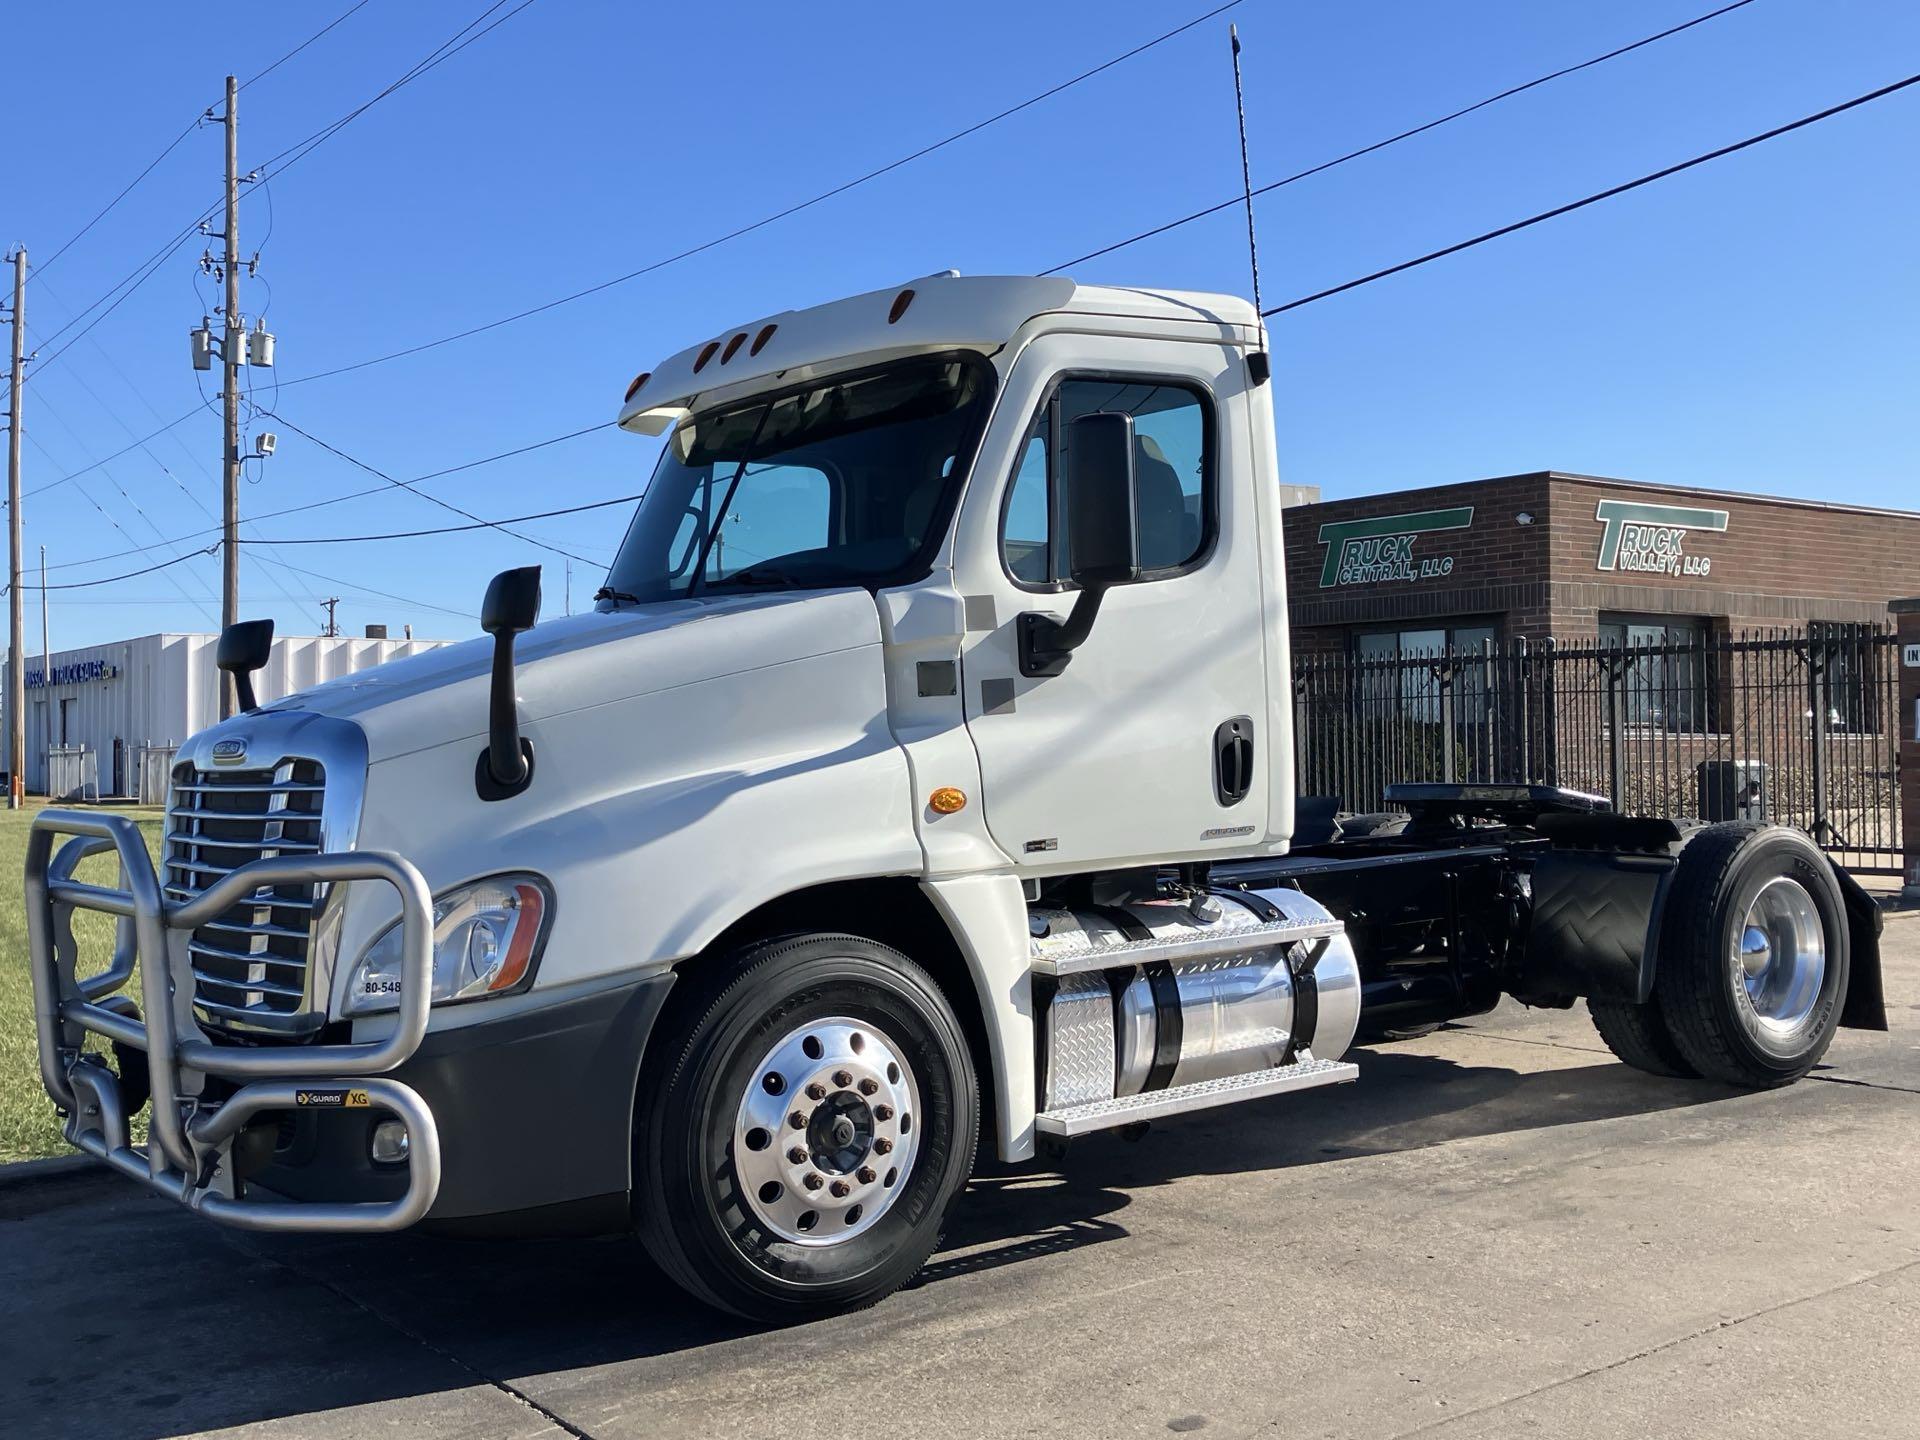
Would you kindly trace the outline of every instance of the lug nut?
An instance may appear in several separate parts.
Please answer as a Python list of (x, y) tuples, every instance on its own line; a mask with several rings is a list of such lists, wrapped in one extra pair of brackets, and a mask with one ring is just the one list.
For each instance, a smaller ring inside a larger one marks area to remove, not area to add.
[(882, 1104), (874, 1107), (873, 1113), (876, 1120), (883, 1122), (893, 1119), (894, 1112), (891, 1106)]
[(835, 1180), (830, 1187), (830, 1193), (836, 1198), (845, 1198), (850, 1192), (850, 1187), (845, 1180)]
[(867, 1096), (873, 1095), (878, 1089), (878, 1083), (870, 1077), (860, 1079), (858, 1086), (860, 1093)]
[(825, 1086), (816, 1081), (806, 1086), (806, 1093), (808, 1097), (816, 1102), (822, 1100), (826, 1097), (827, 1091)]
[(863, 1184), (873, 1184), (877, 1178), (877, 1173), (872, 1167), (862, 1166), (856, 1173), (856, 1178)]
[(809, 1190), (818, 1190), (825, 1183), (818, 1173), (809, 1172), (803, 1179), (804, 1187)]
[(797, 1130), (804, 1129), (807, 1123), (807, 1116), (802, 1112), (795, 1110), (788, 1118), (788, 1122), (792, 1128)]
[(833, 1074), (832, 1079), (835, 1086), (843, 1089), (852, 1086), (853, 1080), (851, 1073), (845, 1070), (839, 1070)]
[(873, 1141), (873, 1147), (876, 1153), (883, 1155), (890, 1153), (893, 1148), (893, 1143), (889, 1138), (879, 1137)]
[(797, 1165), (806, 1163), (809, 1157), (809, 1153), (804, 1147), (794, 1146), (788, 1152), (788, 1158), (790, 1162)]

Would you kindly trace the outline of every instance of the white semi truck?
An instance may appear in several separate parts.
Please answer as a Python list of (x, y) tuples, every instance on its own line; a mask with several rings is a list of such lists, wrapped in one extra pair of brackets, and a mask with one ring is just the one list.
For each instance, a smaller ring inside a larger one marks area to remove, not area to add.
[[(272, 1231), (635, 1229), (669, 1276), (711, 1304), (776, 1322), (872, 1303), (926, 1261), (981, 1149), (1017, 1163), (1091, 1132), (1355, 1079), (1349, 1047), (1490, 1009), (1504, 993), (1539, 1006), (1586, 1005), (1615, 1054), (1653, 1073), (1769, 1087), (1806, 1074), (1842, 1023), (1884, 1028), (1875, 907), (1801, 832), (1619, 816), (1591, 797), (1542, 787), (1402, 786), (1405, 824), (1339, 824), (1295, 794), (1282, 517), (1264, 327), (1239, 298), (950, 274), (733, 327), (667, 359), (628, 388), (619, 424), (668, 439), (592, 612), (538, 624), (538, 570), (507, 571), (488, 590), (483, 637), (256, 707), (249, 689), (271, 626), (232, 626), (221, 645), (244, 709), (180, 749), (157, 872), (134, 823), (104, 811), (45, 810), (35, 822), (25, 876), (41, 1074), (74, 1146), (220, 1222)], [(117, 948), (103, 971), (76, 961), (75, 909), (119, 916)], [(76, 879), (80, 859), (117, 852), (116, 885)], [(1309, 1113), (1260, 1105), (1243, 1123), (1312, 1123)]]

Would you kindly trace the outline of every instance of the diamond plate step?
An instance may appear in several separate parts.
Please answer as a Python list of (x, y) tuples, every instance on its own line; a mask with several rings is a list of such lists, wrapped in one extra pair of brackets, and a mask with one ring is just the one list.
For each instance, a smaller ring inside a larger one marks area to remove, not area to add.
[(1041, 1134), (1069, 1137), (1176, 1114), (1318, 1086), (1350, 1082), (1357, 1078), (1358, 1066), (1345, 1061), (1309, 1060), (1265, 1070), (1043, 1112), (1036, 1116), (1036, 1128)]
[(1282, 920), (1249, 926), (1221, 928), (1214, 932), (1186, 933), (1171, 939), (1152, 938), (1047, 954), (1036, 954), (1030, 963), (1035, 974), (1060, 976), (1160, 961), (1189, 962), (1300, 941), (1324, 939), (1342, 933), (1342, 924), (1336, 920), (1301, 921)]

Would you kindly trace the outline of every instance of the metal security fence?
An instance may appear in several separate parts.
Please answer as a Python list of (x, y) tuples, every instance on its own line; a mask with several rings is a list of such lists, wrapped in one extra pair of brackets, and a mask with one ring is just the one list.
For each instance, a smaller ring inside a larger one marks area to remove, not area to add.
[(1384, 655), (1308, 654), (1295, 659), (1296, 759), (1301, 793), (1338, 796), (1348, 811), (1384, 810), (1386, 786), (1402, 780), (1554, 784), (1609, 796), (1622, 812), (1710, 819), (1755, 818), (1797, 824), (1852, 868), (1898, 873), (1902, 842), (1898, 794), (1898, 651), (1890, 629), (1832, 624), (1801, 632), (1750, 632), (1635, 644), (1593, 637)]
[(49, 800), (98, 800), (100, 796), (98, 780), (98, 757), (96, 752), (85, 746), (51, 747), (46, 752), (48, 795)]
[(159, 743), (148, 741), (138, 748), (136, 755), (136, 799), (143, 805), (164, 805), (168, 798), (171, 774), (178, 748), (171, 740)]

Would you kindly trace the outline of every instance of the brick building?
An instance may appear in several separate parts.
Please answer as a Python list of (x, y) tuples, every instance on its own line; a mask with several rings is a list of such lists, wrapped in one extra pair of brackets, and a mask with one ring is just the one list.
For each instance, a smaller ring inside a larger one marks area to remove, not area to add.
[(1920, 590), (1920, 513), (1541, 472), (1298, 506), (1287, 512), (1288, 587), (1295, 652), (1404, 653), (1552, 635), (1673, 644), (1760, 628), (1805, 632), (1813, 625), (1886, 626), (1890, 599)]

